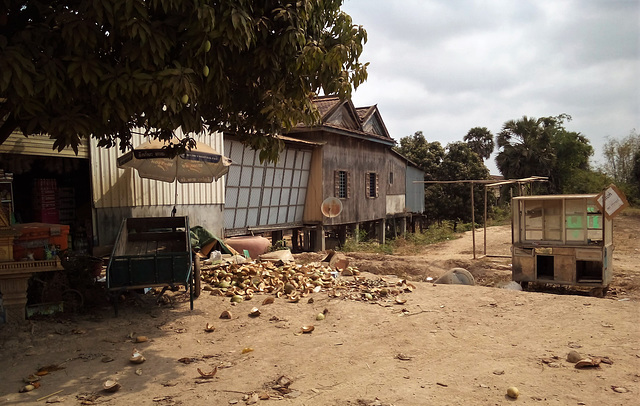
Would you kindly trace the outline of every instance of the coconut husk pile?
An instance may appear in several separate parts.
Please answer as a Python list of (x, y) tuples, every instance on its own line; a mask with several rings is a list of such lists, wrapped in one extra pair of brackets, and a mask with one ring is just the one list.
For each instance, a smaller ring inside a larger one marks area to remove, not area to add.
[(203, 288), (213, 295), (226, 296), (237, 301), (239, 296), (248, 301), (256, 294), (268, 294), (294, 302), (313, 293), (325, 292), (331, 297), (368, 301), (395, 296), (404, 293), (411, 292), (415, 287), (403, 280), (396, 282), (388, 282), (382, 278), (368, 279), (360, 275), (360, 271), (355, 267), (350, 266), (343, 270), (333, 267), (326, 262), (318, 262), (301, 265), (293, 263), (279, 264), (268, 261), (258, 261), (242, 264), (222, 264), (211, 266), (203, 266), (201, 272), (202, 280), (209, 285)]
[(415, 288), (415, 286), (402, 279), (396, 282), (390, 282), (380, 277), (373, 279), (369, 279), (356, 275), (352, 277), (346, 277), (337, 279), (335, 285), (328, 293), (330, 297), (343, 297), (351, 300), (374, 301), (389, 299), (405, 293), (411, 293)]

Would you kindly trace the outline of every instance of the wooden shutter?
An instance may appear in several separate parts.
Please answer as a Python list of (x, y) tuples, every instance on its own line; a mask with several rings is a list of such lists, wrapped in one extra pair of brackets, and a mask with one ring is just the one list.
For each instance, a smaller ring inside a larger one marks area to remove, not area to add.
[(370, 174), (371, 173), (367, 172), (365, 174), (365, 194), (366, 198), (370, 198), (371, 194), (370, 193)]
[(347, 198), (350, 198), (351, 196), (351, 183), (350, 179), (351, 175), (350, 172), (346, 172), (346, 183), (347, 181), (346, 190), (347, 188), (346, 192)]
[(340, 171), (336, 171), (338, 170), (334, 171), (334, 196), (336, 197), (340, 197), (340, 193), (339, 195), (340, 189)]
[(372, 174), (375, 176), (375, 196), (376, 198), (379, 197), (379, 177), (377, 173)]

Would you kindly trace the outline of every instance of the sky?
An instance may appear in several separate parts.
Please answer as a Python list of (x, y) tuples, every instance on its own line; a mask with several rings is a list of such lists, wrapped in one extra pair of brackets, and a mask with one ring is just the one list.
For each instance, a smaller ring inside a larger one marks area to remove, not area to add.
[[(356, 107), (377, 105), (389, 133), (397, 141), (420, 130), (429, 142), (438, 141), (444, 145), (461, 140), (472, 127), (486, 127), (496, 136), (505, 122), (526, 116), (539, 118), (567, 113), (573, 118), (564, 127), (587, 136), (595, 150), (591, 163), (595, 167), (603, 162), (602, 148), (608, 138), (622, 139), (635, 129), (640, 131), (640, 0), (345, 0), (341, 9), (352, 17), (354, 24), (364, 26), (368, 35), (361, 61), (370, 62), (367, 81), (358, 87), (351, 97)], [(486, 163), (492, 174), (499, 174), (494, 161), (495, 153)]]

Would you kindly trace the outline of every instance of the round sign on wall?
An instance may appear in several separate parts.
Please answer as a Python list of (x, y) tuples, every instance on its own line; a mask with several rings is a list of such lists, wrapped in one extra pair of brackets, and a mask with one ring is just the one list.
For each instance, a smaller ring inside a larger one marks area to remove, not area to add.
[(333, 218), (337, 216), (341, 213), (343, 206), (341, 200), (335, 197), (328, 197), (322, 202), (321, 207), (322, 214), (327, 217)]

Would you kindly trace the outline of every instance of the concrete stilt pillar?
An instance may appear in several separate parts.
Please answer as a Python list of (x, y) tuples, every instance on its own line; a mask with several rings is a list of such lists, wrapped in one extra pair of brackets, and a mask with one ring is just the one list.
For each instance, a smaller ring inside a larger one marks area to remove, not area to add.
[(295, 252), (299, 252), (300, 251), (299, 236), (299, 229), (293, 229), (292, 232), (292, 238), (291, 236), (292, 245), (291, 249)]
[(281, 230), (277, 230), (279, 231), (272, 231), (271, 234), (272, 241), (272, 245), (276, 244), (278, 241), (283, 240), (283, 231)]
[(302, 233), (302, 237), (303, 241), (302, 242), (303, 250), (308, 252), (309, 251), (311, 250), (310, 231), (306, 229), (303, 229)]
[(346, 241), (347, 231), (347, 226), (345, 225), (341, 225), (343, 226), (339, 226), (338, 234), (339, 244), (341, 247), (344, 246), (344, 245)]
[(355, 242), (357, 243), (359, 242), (360, 232), (360, 223), (355, 223), (353, 226), (353, 237)]
[(325, 236), (324, 229), (323, 225), (318, 225), (313, 232), (314, 238), (313, 251), (323, 251), (326, 249), (325, 240)]
[(407, 217), (402, 217), (400, 220), (400, 233), (402, 236), (406, 235), (407, 231)]
[(385, 219), (382, 219), (377, 222), (376, 223), (376, 229), (377, 227), (376, 233), (380, 244), (384, 244), (386, 240), (386, 228)]

